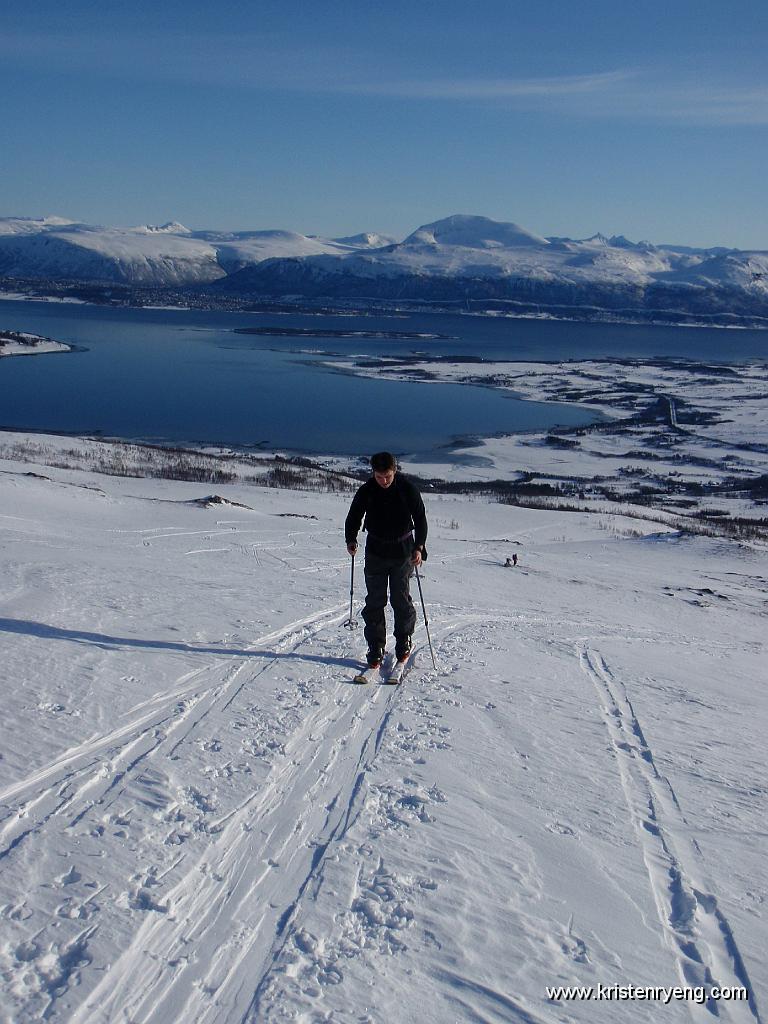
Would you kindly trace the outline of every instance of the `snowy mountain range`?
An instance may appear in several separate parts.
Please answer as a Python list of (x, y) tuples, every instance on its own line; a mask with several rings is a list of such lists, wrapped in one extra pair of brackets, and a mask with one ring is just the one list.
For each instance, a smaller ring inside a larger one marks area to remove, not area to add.
[(95, 226), (54, 217), (40, 219), (0, 218), (0, 274), (9, 277), (103, 281), (155, 286), (183, 286), (210, 282), (240, 269), (269, 259), (355, 252), (391, 243), (392, 239), (376, 235), (359, 235), (348, 239), (330, 240), (279, 230), (231, 232), (193, 231), (177, 222), (128, 228)]
[(340, 238), (325, 238), (278, 230), (231, 232), (193, 231), (176, 222), (130, 228), (100, 227), (52, 217), (42, 219), (0, 218), (0, 276), (116, 282), (147, 286), (205, 286), (232, 295), (429, 300), (486, 299), (607, 308), (669, 309), (702, 314), (728, 312), (740, 315), (768, 316), (768, 251), (744, 251), (719, 247), (703, 249), (671, 244), (659, 245), (597, 234), (582, 240), (539, 235), (519, 225), (478, 216), (456, 215), (421, 226), (400, 242), (371, 232)]

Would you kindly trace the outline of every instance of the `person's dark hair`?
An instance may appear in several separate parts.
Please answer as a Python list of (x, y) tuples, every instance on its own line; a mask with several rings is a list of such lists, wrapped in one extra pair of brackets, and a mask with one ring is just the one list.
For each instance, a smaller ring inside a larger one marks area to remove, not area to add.
[(373, 455), (370, 460), (371, 466), (374, 472), (384, 472), (396, 469), (396, 461), (394, 456), (388, 452), (380, 452)]

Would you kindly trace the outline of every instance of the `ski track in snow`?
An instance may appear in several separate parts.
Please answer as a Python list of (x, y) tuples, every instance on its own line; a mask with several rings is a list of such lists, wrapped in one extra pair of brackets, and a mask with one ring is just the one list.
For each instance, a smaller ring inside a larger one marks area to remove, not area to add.
[[(163, 878), (152, 870), (124, 897), (126, 907), (145, 914), (126, 947), (70, 1018), (70, 1024), (99, 1024), (116, 1021), (162, 1022), (187, 1020), (202, 1024), (260, 1020), (262, 999), (271, 995), (271, 973), (286, 951), (302, 944), (296, 918), (303, 896), (320, 886), (328, 850), (338, 849), (366, 802), (366, 777), (379, 750), (403, 687), (379, 686), (352, 690), (334, 669), (335, 688), (320, 701), (304, 702), (304, 713), (264, 785), (218, 819), (212, 816), (202, 793), (189, 794), (207, 816), (203, 831), (210, 839), (200, 855), (183, 867), (179, 881), (158, 900), (151, 891)], [(131, 817), (107, 813), (133, 786), (147, 803), (163, 807), (163, 759), (175, 759), (177, 750), (194, 735), (203, 740), (205, 720), (223, 712), (246, 686), (278, 665), (280, 653), (292, 653), (346, 617), (346, 602), (304, 617), (257, 639), (248, 651), (272, 645), (277, 653), (255, 672), (244, 673), (249, 661), (240, 657), (218, 660), (179, 677), (174, 687), (135, 706), (124, 723), (71, 749), (46, 766), (0, 791), (0, 804), (12, 808), (0, 827), (0, 863), (24, 850), (25, 842), (53, 827), (60, 850), (89, 824), (101, 835), (103, 823), (127, 829)], [(37, 969), (46, 989), (41, 1017), (50, 1017), (58, 1000), (80, 981), (79, 971), (92, 961), (87, 945), (100, 926), (90, 922), (71, 939), (44, 947), (43, 936), (15, 951), (15, 959)], [(485, 617), (451, 614), (433, 628), (435, 637), (444, 637)], [(103, 887), (75, 906), (66, 900), (59, 911), (87, 920)], [(389, 884), (382, 864), (368, 891), (375, 893)], [(58, 882), (65, 887), (82, 879), (74, 863)], [(364, 895), (359, 894), (352, 914), (367, 920)], [(425, 654), (417, 647), (405, 675), (412, 674)], [(183, 853), (168, 869), (178, 872)]]
[[(231, 659), (222, 673), (221, 665), (211, 664), (180, 677), (175, 687), (135, 707), (127, 723), (72, 749), (46, 767), (0, 791), (0, 804), (7, 804), (42, 786), (43, 788), (6, 818), (0, 830), (0, 860), (53, 814), (73, 814), (72, 825), (130, 770), (156, 748), (168, 748), (170, 757), (174, 746), (196, 726), (218, 702), (223, 706), (234, 697), (234, 685), (239, 690), (245, 683), (236, 681), (247, 663), (233, 664), (235, 659)], [(249, 650), (257, 650), (271, 643), (280, 646), (300, 632), (302, 641), (322, 624), (341, 621), (343, 604), (309, 616), (259, 638)], [(202, 682), (210, 673), (217, 677), (213, 682)], [(268, 668), (268, 663), (250, 678), (254, 679)]]
[[(402, 689), (378, 685), (362, 688), (360, 700), (348, 700), (349, 680), (344, 680), (306, 715), (286, 745), (284, 763), (271, 775), (269, 783), (220, 820), (208, 822), (207, 833), (216, 838), (165, 899), (164, 914), (147, 917), (116, 964), (71, 1019), (71, 1024), (99, 1024), (124, 1019), (156, 1024), (170, 1020), (193, 1020), (198, 1024), (226, 1024), (234, 1019), (256, 1024), (265, 1019), (263, 1001), (271, 1004), (274, 967), (305, 940), (296, 922), (303, 897), (313, 895), (321, 884), (328, 852), (338, 850), (366, 803), (368, 774), (380, 748)], [(447, 635), (478, 619), (469, 615), (443, 623), (437, 635)], [(373, 892), (382, 885), (382, 871), (369, 882)], [(408, 672), (415, 671), (421, 653), (416, 648)], [(136, 990), (137, 971), (143, 976), (141, 991)], [(323, 626), (340, 621), (338, 614)], [(350, 903), (361, 907), (363, 896)]]
[[(291, 738), (286, 750), (287, 763), (274, 776), (269, 785), (208, 830), (217, 838), (167, 897), (169, 913), (145, 922), (129, 948), (71, 1022), (115, 1019), (122, 1013), (148, 1023), (171, 1020), (222, 1021), (242, 1019), (259, 988), (258, 979), (266, 973), (305, 889), (321, 866), (327, 847), (343, 836), (355, 814), (357, 799), (370, 758), (375, 755), (390, 712), (378, 710), (379, 688), (372, 698), (359, 703), (321, 703)], [(184, 957), (184, 948), (199, 942), (211, 957)], [(139, 994), (134, 983), (138, 969), (145, 980)], [(250, 913), (259, 906), (261, 916), (255, 921)]]
[[(52, 827), (57, 833), (56, 846), (68, 840), (76, 845), (76, 829), (90, 815), (95, 815), (94, 832), (104, 833), (103, 821), (127, 827), (128, 819), (103, 813), (133, 784), (144, 801), (152, 803), (153, 778), (162, 780), (165, 773), (156, 771), (163, 758), (173, 758), (175, 750), (198, 728), (212, 711), (223, 711), (246, 685), (267, 671), (278, 655), (252, 674), (241, 679), (246, 660), (228, 659), (224, 666), (212, 664), (181, 676), (174, 688), (134, 707), (127, 724), (90, 740), (69, 751), (55, 761), (0, 792), (0, 804), (16, 804), (0, 830), (0, 864), (24, 846), (25, 841)], [(99, 925), (88, 926), (68, 942), (54, 944), (47, 950), (37, 941), (15, 950), (15, 960), (36, 966), (48, 996), (42, 1017), (49, 1016), (57, 1000), (77, 981), (78, 969), (90, 962), (87, 943)], [(271, 643), (279, 653), (285, 647), (291, 652), (322, 629), (342, 621), (344, 603), (304, 617), (261, 637), (253, 646), (254, 651)], [(140, 886), (129, 899), (133, 909), (166, 912), (167, 906), (154, 901), (147, 887), (158, 882), (150, 873), (144, 886)], [(94, 893), (77, 906), (63, 904), (59, 911), (65, 916), (90, 917), (89, 903), (99, 895)], [(63, 886), (81, 880), (81, 874), (73, 866), (60, 882)], [(6, 908), (11, 915), (22, 912), (23, 904), (16, 908)]]
[[(599, 699), (616, 766), (619, 818), (626, 803), (639, 887), (645, 893), (644, 863), (660, 926), (651, 912), (650, 943), (664, 948), (663, 963), (675, 962), (682, 984), (752, 987), (731, 926), (707, 880), (703, 857), (670, 782), (660, 772), (624, 685), (595, 648), (618, 637), (627, 645), (702, 645), (673, 619), (622, 629), (584, 613), (582, 602), (564, 603), (555, 620), (540, 597), (522, 610), (488, 606), (428, 603), (433, 640), (445, 673), (435, 677), (421, 626), (404, 685), (354, 687), (344, 660), (360, 648), (339, 625), (349, 612), (347, 600), (303, 616), (234, 651), (191, 642), (175, 645), (203, 663), (134, 705), (113, 728), (92, 736), (0, 791), (0, 867), (33, 883), (0, 910), (0, 920), (30, 923), (24, 939), (0, 947), (0, 978), (9, 982), (19, 1014), (11, 1023), (51, 1018), (73, 1024), (254, 1024), (285, 1019), (373, 1023), (387, 996), (346, 1014), (367, 975), (404, 953), (392, 974), (429, 982), (437, 1013), (450, 1020), (537, 1024), (574, 1020), (576, 1009), (521, 995), (502, 969), (485, 976), (480, 963), (450, 957), (429, 959), (442, 942), (425, 924), (437, 901), (450, 905), (451, 891), (431, 900), (443, 877), (434, 860), (411, 871), (377, 848), (438, 821), (436, 808), (455, 798), (419, 769), (458, 743), (448, 723), (498, 714), (498, 729), (508, 722), (496, 705), (524, 699), (526, 664), (493, 661), (484, 687), (463, 690), (459, 670), (482, 675), (488, 651), (503, 652), (519, 643), (576, 679), (580, 697), (587, 677)], [(521, 947), (539, 954), (538, 966), (570, 980), (575, 963), (589, 980), (592, 964), (622, 966), (608, 950), (600, 960), (600, 938), (530, 909), (543, 895), (533, 865), (512, 859), (502, 876), (518, 894), (506, 904)], [(191, 530), (168, 526), (139, 531), (134, 546), (238, 533), (231, 550), (252, 559), (268, 558), (299, 575), (348, 566), (347, 558), (311, 562), (287, 532), (278, 554), (243, 531)], [(753, 994), (751, 1004), (716, 1002), (688, 1008), (693, 1017), (753, 1024), (761, 1020)], [(442, 560), (448, 567), (467, 559), (498, 566), (474, 540), (472, 550)], [(498, 664), (522, 683), (512, 697), (498, 697)], [(506, 747), (513, 761), (503, 783), (528, 770), (529, 752)], [(582, 581), (541, 565), (530, 570), (567, 588)], [(547, 832), (572, 843), (575, 829), (550, 817)], [(99, 845), (114, 859), (105, 886), (97, 857)], [(61, 638), (98, 643), (99, 634), (60, 631)], [(731, 637), (705, 639), (710, 651), (730, 650)], [(224, 549), (203, 547), (178, 553), (199, 556)], [(207, 792), (199, 777), (224, 780)], [(504, 587), (529, 572), (502, 575)], [(112, 649), (132, 643), (113, 636)], [(58, 635), (50, 626), (31, 636)], [(603, 743), (594, 757), (604, 762)]]
[(665, 941), (677, 960), (681, 984), (693, 986), (745, 987), (750, 993), (750, 1003), (708, 1001), (704, 1004), (688, 1004), (694, 1019), (710, 1019), (714, 1016), (729, 1021), (759, 1023), (761, 1019), (747, 972), (730, 926), (703, 874), (703, 860), (696, 839), (689, 838), (690, 828), (670, 781), (660, 773), (623, 683), (615, 677), (599, 652), (583, 641), (576, 647), (581, 667), (593, 683), (599, 699), (617, 763), (628, 808), (646, 866)]

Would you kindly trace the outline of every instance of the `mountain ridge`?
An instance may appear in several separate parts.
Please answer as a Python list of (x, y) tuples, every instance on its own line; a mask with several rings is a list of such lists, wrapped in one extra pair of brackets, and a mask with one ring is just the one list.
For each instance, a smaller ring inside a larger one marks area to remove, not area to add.
[(246, 231), (194, 231), (176, 221), (130, 228), (90, 225), (60, 217), (0, 219), (0, 276), (48, 281), (65, 280), (156, 287), (197, 288), (229, 296), (430, 301), (488, 299), (608, 309), (624, 308), (677, 310), (690, 314), (729, 314), (768, 318), (768, 251), (657, 245), (647, 241), (634, 242), (621, 235), (595, 234), (585, 239), (539, 235), (518, 224), (469, 214), (455, 214), (420, 226), (399, 242), (371, 231), (333, 239), (278, 229)]

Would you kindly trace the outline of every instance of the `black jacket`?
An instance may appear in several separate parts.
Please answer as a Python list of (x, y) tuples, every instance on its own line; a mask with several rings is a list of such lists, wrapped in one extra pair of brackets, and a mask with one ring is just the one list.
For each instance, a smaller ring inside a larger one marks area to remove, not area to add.
[[(390, 487), (382, 488), (373, 477), (360, 487), (355, 495), (345, 522), (345, 537), (348, 544), (356, 543), (358, 532), (365, 516), (364, 530), (368, 533), (367, 550), (386, 558), (409, 557), (415, 547), (422, 547), (422, 558), (426, 559), (425, 543), (428, 531), (424, 505), (420, 493), (413, 483), (397, 473)], [(411, 540), (411, 531), (415, 531), (415, 539)]]

